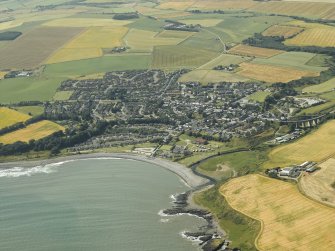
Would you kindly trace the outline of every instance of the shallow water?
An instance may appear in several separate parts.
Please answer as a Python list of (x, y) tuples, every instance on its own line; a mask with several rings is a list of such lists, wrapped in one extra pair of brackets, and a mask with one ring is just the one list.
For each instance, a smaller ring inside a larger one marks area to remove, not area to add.
[(205, 224), (203, 220), (190, 216), (161, 217), (158, 213), (161, 209), (172, 207), (170, 195), (189, 190), (178, 176), (160, 167), (146, 163), (132, 160), (110, 159), (91, 159), (74, 161), (29, 169), (16, 168), (8, 170), (0, 170), (0, 250), (23, 250), (27, 251), (64, 250), (102, 250), (118, 250), (122, 251), (135, 250), (172, 250), (179, 251), (198, 250), (197, 245), (182, 237), (180, 233), (184, 230), (196, 231), (198, 226)]

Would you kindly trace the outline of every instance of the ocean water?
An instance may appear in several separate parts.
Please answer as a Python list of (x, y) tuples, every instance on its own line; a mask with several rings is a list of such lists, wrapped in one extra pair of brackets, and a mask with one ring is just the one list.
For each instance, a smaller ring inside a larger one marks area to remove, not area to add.
[(204, 220), (191, 216), (180, 216), (164, 217), (159, 214), (160, 210), (171, 207), (171, 195), (183, 192), (189, 189), (178, 176), (160, 167), (150, 164), (132, 160), (114, 159), (92, 159), (67, 162), (32, 168), (15, 168), (7, 170), (0, 170), (0, 250), (5, 251), (40, 251), (93, 250), (102, 251), (109, 250), (125, 251), (140, 250), (181, 251), (198, 250), (198, 245), (180, 236), (182, 231), (197, 231), (198, 227), (205, 224)]

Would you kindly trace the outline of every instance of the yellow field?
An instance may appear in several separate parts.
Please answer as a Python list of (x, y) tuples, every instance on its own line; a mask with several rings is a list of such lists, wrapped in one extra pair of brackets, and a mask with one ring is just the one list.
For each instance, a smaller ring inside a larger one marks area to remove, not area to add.
[(204, 10), (208, 10), (227, 9), (246, 9), (255, 5), (255, 2), (251, 0), (235, 0), (215, 1), (211, 1), (204, 0), (200, 1), (197, 1), (197, 2), (193, 4), (192, 8), (195, 8)]
[(274, 167), (278, 166), (282, 167), (294, 164), (299, 164), (306, 161), (314, 161), (319, 162), (327, 158), (335, 153), (335, 120), (331, 120), (312, 133), (300, 139), (295, 142), (284, 145), (277, 147), (271, 151), (268, 155), (269, 159), (264, 165), (264, 167)]
[(294, 37), (285, 41), (285, 44), (289, 45), (308, 46), (332, 47), (335, 47), (335, 27), (322, 27), (317, 28), (313, 28), (309, 29), (306, 30)]
[(8, 72), (1, 72), (0, 70), (0, 79), (3, 79), (4, 77), (7, 73)]
[(335, 207), (335, 195), (334, 188), (330, 186), (335, 182), (335, 159), (331, 158), (318, 166), (322, 169), (311, 174), (303, 174), (302, 178), (299, 181), (300, 189), (308, 196), (322, 203)]
[(185, 40), (187, 38), (185, 37), (180, 38), (176, 37), (165, 37), (165, 35), (159, 35), (155, 32), (143, 30), (133, 29), (131, 29), (128, 33), (124, 39), (127, 45), (132, 49), (129, 50), (134, 51), (152, 51), (154, 46), (163, 45), (175, 45)]
[(67, 27), (98, 27), (119, 26), (123, 26), (131, 23), (134, 21), (122, 20), (107, 19), (87, 18), (63, 18), (61, 19), (56, 19), (43, 24), (45, 26)]
[(234, 54), (246, 56), (257, 57), (266, 58), (283, 53), (284, 52), (280, 50), (270, 49), (263, 48), (250, 46), (241, 44), (234, 47), (228, 51), (230, 54)]
[(31, 118), (31, 116), (15, 111), (15, 110), (4, 107), (0, 107), (0, 129), (4, 128), (17, 123), (19, 122), (23, 122)]
[(319, 74), (318, 72), (314, 72), (302, 70), (299, 70), (287, 67), (283, 67), (260, 64), (247, 63), (245, 62), (240, 65), (241, 70), (237, 72), (240, 75), (248, 78), (266, 82), (269, 83), (281, 82), (285, 83), (289, 82), (293, 80), (299, 79), (305, 76), (318, 76)]
[(252, 218), (259, 220), (262, 225), (261, 231), (256, 241), (258, 249), (266, 251), (270, 250), (275, 251), (290, 250), (313, 251), (317, 250), (330, 251), (334, 250), (335, 246), (335, 236), (333, 231), (335, 228), (335, 209), (324, 206), (303, 196), (293, 184), (257, 175), (248, 175), (231, 180), (220, 188), (220, 192), (234, 209)]
[(4, 30), (14, 28), (22, 25), (22, 22), (17, 20), (12, 20), (14, 21), (11, 21), (0, 23), (0, 30)]
[(48, 59), (47, 63), (49, 64), (61, 62), (77, 60), (90, 58), (99, 57), (103, 55), (102, 48), (111, 48), (122, 45), (122, 40), (123, 36), (127, 33), (128, 29), (125, 27), (91, 27), (68, 43), (61, 49), (57, 51)]
[(290, 26), (280, 25), (275, 25), (270, 27), (262, 33), (262, 35), (267, 36), (282, 36), (285, 38), (289, 38), (303, 31), (303, 28)]
[(179, 22), (184, 23), (188, 25), (196, 25), (198, 24), (202, 26), (203, 27), (208, 27), (215, 26), (223, 21), (222, 19), (187, 19), (185, 20), (179, 20)]
[(30, 125), (25, 128), (0, 136), (0, 143), (7, 144), (9, 144), (17, 142), (17, 141), (28, 142), (33, 139), (36, 140), (46, 137), (57, 131), (64, 130), (64, 127), (61, 126), (53, 122), (45, 120), (38, 122)]

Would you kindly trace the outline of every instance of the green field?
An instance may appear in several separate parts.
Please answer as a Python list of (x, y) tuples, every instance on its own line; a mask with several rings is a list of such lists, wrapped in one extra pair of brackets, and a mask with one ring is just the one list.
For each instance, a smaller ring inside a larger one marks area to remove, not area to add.
[(44, 110), (44, 107), (42, 106), (18, 106), (20, 107), (15, 107), (16, 110), (23, 113), (33, 116), (35, 116), (43, 114)]
[(303, 93), (322, 93), (334, 90), (335, 88), (335, 78), (333, 78), (329, 80), (320, 84), (307, 87), (302, 90)]
[(53, 100), (57, 101), (61, 101), (68, 100), (72, 94), (74, 92), (70, 91), (58, 91), (58, 93), (57, 91), (53, 97)]
[(200, 66), (214, 58), (218, 55), (216, 52), (194, 48), (187, 46), (156, 46), (153, 53), (152, 66), (153, 69), (170, 69), (187, 68), (191, 68)]
[(201, 69), (206, 69), (210, 70), (217, 66), (221, 65), (224, 66), (228, 66), (232, 64), (238, 64), (245, 61), (250, 60), (250, 59), (251, 58), (242, 56), (227, 54), (221, 54), (221, 55), (208, 62), (198, 68)]
[(306, 64), (315, 57), (315, 54), (303, 52), (286, 52), (281, 54), (273, 56), (267, 59), (259, 58), (254, 59), (252, 62), (255, 63), (271, 65), (278, 66), (286, 66), (294, 68), (299, 70), (318, 71), (316, 72), (322, 71), (326, 69), (325, 67), (320, 67), (308, 65)]
[(248, 96), (247, 99), (250, 100), (258, 102), (264, 102), (265, 98), (269, 95), (270, 95), (270, 92), (266, 91), (258, 91)]
[(23, 101), (46, 101), (51, 99), (62, 81), (66, 78), (56, 76), (52, 76), (48, 77), (44, 76), (42, 77), (16, 78), (1, 80), (0, 83), (0, 99), (1, 103), (13, 103)]

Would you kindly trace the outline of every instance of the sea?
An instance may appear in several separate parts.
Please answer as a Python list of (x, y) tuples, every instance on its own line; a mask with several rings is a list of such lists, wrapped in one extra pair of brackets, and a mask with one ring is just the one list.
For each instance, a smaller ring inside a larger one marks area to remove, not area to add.
[(20, 250), (29, 251), (108, 251), (140, 251), (188, 251), (199, 250), (199, 244), (184, 237), (183, 232), (188, 231), (196, 231), (205, 224), (204, 220), (196, 217), (187, 215), (173, 216), (167, 216), (161, 213), (163, 209), (172, 208), (175, 195), (191, 189), (178, 176), (167, 170), (153, 164), (132, 160), (108, 158), (76, 160), (28, 168), (18, 167), (0, 170), (0, 251), (16, 251)]

